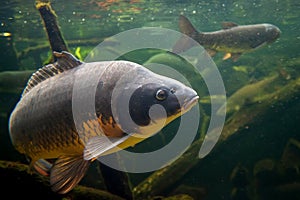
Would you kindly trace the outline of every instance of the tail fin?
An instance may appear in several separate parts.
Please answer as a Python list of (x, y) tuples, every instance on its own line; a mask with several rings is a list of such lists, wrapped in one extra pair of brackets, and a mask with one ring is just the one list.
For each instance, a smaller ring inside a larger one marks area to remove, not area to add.
[(199, 33), (194, 27), (191, 23), (185, 16), (181, 15), (179, 17), (179, 30), (184, 34), (176, 43), (173, 47), (172, 51), (175, 53), (180, 53), (185, 51), (191, 48), (196, 45), (195, 41), (191, 40), (191, 38), (195, 40), (197, 40), (197, 36)]

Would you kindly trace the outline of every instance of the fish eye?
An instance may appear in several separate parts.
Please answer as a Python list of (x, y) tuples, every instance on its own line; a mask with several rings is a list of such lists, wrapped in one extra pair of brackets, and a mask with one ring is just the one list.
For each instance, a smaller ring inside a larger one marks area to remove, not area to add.
[(156, 96), (155, 96), (157, 100), (162, 101), (166, 99), (168, 95), (166, 90), (160, 89), (156, 92)]

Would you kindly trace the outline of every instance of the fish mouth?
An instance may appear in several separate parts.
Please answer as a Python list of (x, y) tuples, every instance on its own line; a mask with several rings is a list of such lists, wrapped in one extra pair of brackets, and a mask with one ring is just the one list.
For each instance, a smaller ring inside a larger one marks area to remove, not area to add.
[(182, 112), (186, 112), (192, 108), (192, 107), (198, 103), (199, 97), (200, 96), (196, 95), (192, 97), (187, 99), (183, 102), (183, 105), (181, 110)]

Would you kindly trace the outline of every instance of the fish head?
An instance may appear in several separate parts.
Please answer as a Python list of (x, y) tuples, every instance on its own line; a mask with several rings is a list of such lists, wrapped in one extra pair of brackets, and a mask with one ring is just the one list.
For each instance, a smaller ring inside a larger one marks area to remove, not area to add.
[(188, 111), (197, 103), (199, 98), (196, 92), (192, 88), (188, 87), (181, 83), (172, 79), (167, 78), (163, 76), (163, 80), (151, 83), (147, 83), (136, 89), (130, 99), (129, 104), (129, 111), (132, 119), (139, 127), (139, 132), (143, 135), (149, 135), (153, 134), (174, 120)]
[[(198, 103), (199, 96), (197, 95), (196, 91), (182, 83), (174, 79), (159, 75), (149, 71), (147, 73), (147, 79), (143, 76), (132, 76), (132, 81), (137, 83), (128, 85), (122, 93), (120, 93), (118, 99), (126, 99), (126, 95), (130, 94), (128, 105), (124, 104), (123, 100), (123, 106), (119, 106), (118, 117), (119, 124), (126, 133), (138, 133), (139, 136), (146, 137), (156, 133), (169, 123), (187, 112)], [(130, 116), (130, 120), (128, 120), (128, 116), (124, 115), (124, 111), (122, 111), (127, 105)], [(130, 90), (133, 92), (125, 92)]]
[(165, 112), (161, 112), (158, 109), (153, 116), (152, 120), (156, 121), (165, 118), (167, 124), (175, 118), (183, 114), (189, 110), (196, 103), (198, 99), (197, 93), (192, 89), (181, 84), (176, 84), (162, 85), (158, 83), (149, 83), (144, 85), (143, 85), (136, 90), (131, 97), (129, 104), (130, 114), (135, 123), (141, 126), (146, 126), (150, 124), (151, 118), (149, 112), (152, 106), (159, 106), (164, 109)]
[(281, 33), (281, 31), (277, 26), (270, 24), (263, 24), (264, 28), (265, 26), (266, 39), (267, 37), (266, 42), (268, 44), (269, 44), (273, 42), (280, 37)]

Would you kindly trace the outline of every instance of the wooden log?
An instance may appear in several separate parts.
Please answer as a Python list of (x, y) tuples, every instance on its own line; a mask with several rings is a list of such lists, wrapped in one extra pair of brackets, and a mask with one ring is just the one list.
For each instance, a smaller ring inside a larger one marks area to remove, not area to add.
[(299, 103), (300, 89), (300, 78), (291, 81), (290, 82), (274, 92), (270, 94), (259, 102), (254, 104), (243, 107), (243, 109), (233, 115), (228, 119), (222, 132), (221, 139), (220, 137), (219, 143), (226, 140), (233, 135), (235, 135), (250, 127), (258, 126), (265, 123), (269, 120), (273, 118), (281, 118), (282, 115), (287, 112), (287, 108), (291, 108), (293, 104), (294, 105)]
[(127, 173), (110, 168), (110, 167), (100, 163), (99, 166), (100, 170), (106, 186), (107, 190), (114, 194), (124, 198), (127, 200), (132, 200), (133, 198), (133, 196), (128, 175)]
[[(48, 178), (40, 175), (36, 173), (30, 171), (27, 165), (21, 163), (9, 161), (0, 160), (0, 171), (1, 193), (2, 196), (6, 196), (12, 199), (19, 199), (20, 195), (22, 195), (22, 198), (29, 199), (46, 199), (59, 200), (63, 199), (84, 200), (94, 200), (98, 199), (111, 200), (125, 200), (118, 196), (105, 191), (83, 186), (78, 185), (70, 192), (66, 194), (62, 195), (53, 192), (50, 187)], [(15, 191), (17, 192), (10, 192)]]
[[(87, 39), (69, 40), (68, 42), (68, 46), (69, 48), (80, 47), (94, 47), (98, 45), (103, 41), (106, 39), (104, 38), (89, 38)], [(23, 59), (29, 56), (35, 55), (49, 50), (49, 44), (45, 43), (39, 43), (39, 44), (35, 46), (31, 46), (23, 50), (18, 53), (18, 59)], [(112, 48), (116, 46), (119, 44), (115, 41), (111, 41), (107, 47), (115, 51), (118, 53), (120, 52), (117, 52), (117, 48), (115, 49)]]

